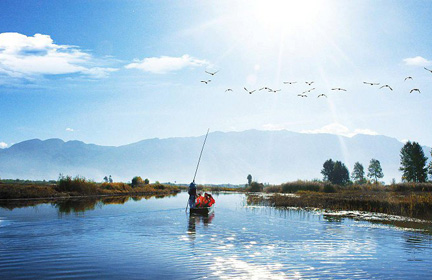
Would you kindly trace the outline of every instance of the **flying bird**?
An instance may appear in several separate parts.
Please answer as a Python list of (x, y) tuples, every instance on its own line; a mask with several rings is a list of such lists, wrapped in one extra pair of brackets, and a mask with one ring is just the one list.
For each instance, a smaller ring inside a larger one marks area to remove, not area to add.
[(299, 94), (296, 96), (303, 97), (307, 97), (307, 95), (302, 93), (303, 94)]
[(203, 80), (200, 82), (207, 84), (212, 81), (210, 80)]
[(386, 84), (386, 85), (381, 86), (380, 89), (384, 88), (385, 87), (386, 87), (393, 91), (393, 90), (390, 86)]
[(211, 72), (205, 71), (206, 73), (212, 75), (213, 76), (217, 73), (219, 72), (219, 70), (215, 72)]
[(294, 81), (295, 82), (282, 82), (285, 84), (291, 84), (289, 85), (293, 84), (298, 83)]
[(250, 91), (246, 89), (248, 88), (244, 87), (245, 90), (250, 94), (251, 94), (257, 90)]
[(408, 79), (412, 80), (414, 79), (410, 76), (407, 77), (403, 80), (406, 81)]
[(279, 91), (281, 91), (281, 89), (276, 90), (270, 89), (269, 88), (268, 92), (272, 92), (275, 93)]
[(432, 73), (432, 70), (428, 69), (425, 67), (424, 68), (424, 69)]
[(327, 99), (327, 95), (325, 94), (319, 94), (317, 97), (317, 98), (322, 97), (326, 97)]
[(262, 87), (264, 88), (259, 89), (259, 91), (264, 90), (269, 90), (270, 92), (271, 88), (267, 87)]
[(411, 90), (410, 89), (410, 93), (414, 92), (415, 91), (419, 92), (420, 94), (421, 92), (419, 89), (415, 88)]
[(234, 91), (230, 88), (229, 88), (224, 91), (226, 92), (231, 91), (232, 92)]
[(362, 83), (370, 85), (379, 85), (380, 83), (367, 82), (365, 81)]
[(309, 86), (313, 84), (314, 82), (313, 81), (309, 82), (306, 81), (305, 83), (309, 85)]
[(332, 88), (331, 90), (345, 91), (348, 91), (346, 89), (340, 88)]
[(315, 88), (311, 88), (313, 89), (310, 89), (304, 92), (312, 92), (310, 91), (315, 90)]

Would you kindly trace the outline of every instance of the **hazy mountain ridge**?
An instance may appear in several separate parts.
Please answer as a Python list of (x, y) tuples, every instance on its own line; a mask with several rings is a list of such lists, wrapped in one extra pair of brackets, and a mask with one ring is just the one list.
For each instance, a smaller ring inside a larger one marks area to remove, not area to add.
[[(250, 130), (241, 132), (214, 132), (209, 134), (196, 182), (209, 183), (244, 183), (248, 174), (252, 174), (255, 179), (265, 182), (277, 183), (301, 179), (322, 178), (320, 171), (325, 160), (330, 158), (343, 161), (351, 171), (354, 164), (357, 160), (363, 164), (366, 171), (371, 157), (380, 160), (385, 176), (384, 180), (388, 182), (394, 177), (399, 182), (401, 175), (399, 171), (400, 153), (403, 143), (396, 139), (384, 136), (358, 135), (351, 138), (329, 134), (308, 134), (285, 131), (267, 131)], [(43, 141), (36, 139), (21, 142), (0, 151), (0, 178), (37, 179), (56, 179), (59, 173), (84, 176), (100, 182), (105, 175), (112, 175), (115, 180), (127, 181), (137, 174), (155, 180), (187, 183), (192, 180), (204, 136), (198, 137), (168, 138), (164, 139), (153, 138), (118, 147), (87, 144), (80, 141), (65, 141), (58, 139), (50, 139)], [(424, 147), (426, 156), (430, 157), (430, 147)]]

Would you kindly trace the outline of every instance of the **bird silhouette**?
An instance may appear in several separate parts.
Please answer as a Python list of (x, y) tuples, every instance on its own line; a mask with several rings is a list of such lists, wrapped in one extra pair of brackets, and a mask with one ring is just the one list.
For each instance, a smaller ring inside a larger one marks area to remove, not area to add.
[(309, 82), (306, 81), (305, 83), (309, 85), (309, 86), (313, 84), (314, 82), (313, 81)]
[(348, 91), (346, 89), (340, 88), (332, 88), (331, 90), (345, 91)]
[(264, 88), (260, 88), (259, 91), (264, 90), (269, 90), (270, 92), (271, 88), (267, 87), (262, 87)]
[(230, 88), (229, 88), (224, 91), (226, 92), (231, 91), (232, 92), (234, 91)]
[(285, 84), (291, 84), (289, 85), (294, 84), (298, 82), (295, 81), (293, 82), (282, 82)]
[(200, 82), (207, 84), (212, 81), (210, 80), (203, 80)]
[(322, 97), (326, 97), (327, 99), (327, 95), (325, 94), (319, 94), (317, 97), (317, 98)]
[(310, 89), (304, 92), (312, 92), (310, 91), (315, 90), (315, 88), (311, 88), (313, 89)]
[(410, 76), (407, 77), (403, 80), (406, 81), (408, 79), (412, 80), (414, 79)]
[(299, 94), (296, 96), (303, 97), (309, 97), (305, 94), (303, 94), (305, 93)]
[(251, 94), (257, 90), (250, 91), (246, 89), (248, 88), (244, 87), (245, 90), (250, 94)]
[(268, 92), (272, 92), (275, 93), (279, 91), (281, 91), (281, 89), (273, 90), (274, 89), (269, 89)]
[(432, 70), (428, 69), (425, 67), (424, 68), (424, 69), (432, 73)]
[(367, 82), (365, 81), (362, 83), (370, 85), (379, 85), (380, 83)]
[(385, 87), (386, 87), (393, 91), (393, 90), (390, 86), (386, 84), (386, 85), (381, 86), (380, 89), (384, 88)]
[(219, 72), (219, 70), (215, 72), (211, 72), (205, 71), (206, 73), (212, 75), (213, 76), (217, 73)]
[(415, 88), (413, 89), (411, 89), (410, 92), (411, 93), (415, 91), (419, 92), (420, 94), (421, 92), (419, 89)]

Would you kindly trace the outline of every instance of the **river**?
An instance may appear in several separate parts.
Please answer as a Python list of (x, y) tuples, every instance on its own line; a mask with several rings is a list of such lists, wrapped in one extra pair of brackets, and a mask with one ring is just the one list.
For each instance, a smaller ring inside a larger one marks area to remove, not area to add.
[(216, 203), (214, 213), (207, 217), (189, 215), (185, 213), (187, 194), (181, 193), (175, 196), (143, 198), (109, 198), (102, 200), (72, 200), (54, 203), (50, 202), (27, 206), (23, 204), (17, 207), (3, 203), (0, 209), (0, 279), (215, 279), (371, 279), (430, 279), (432, 274), (432, 227), (430, 223), (421, 223), (417, 226), (406, 227), (391, 221), (374, 222), (335, 216), (326, 216), (323, 212), (298, 209), (280, 209), (264, 206), (247, 206), (244, 194), (225, 194), (215, 195)]

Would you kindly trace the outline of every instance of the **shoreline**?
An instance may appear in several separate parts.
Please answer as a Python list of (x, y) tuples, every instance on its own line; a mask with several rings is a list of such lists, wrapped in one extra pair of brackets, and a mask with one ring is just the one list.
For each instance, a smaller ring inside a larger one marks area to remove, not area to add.
[(247, 205), (265, 205), (278, 208), (294, 207), (305, 208), (316, 208), (326, 211), (355, 211), (385, 214), (432, 221), (432, 193), (410, 192), (368, 192), (356, 191), (332, 193), (325, 193), (305, 191), (301, 191), (289, 196), (282, 193), (275, 193), (271, 195), (259, 193), (247, 193)]

